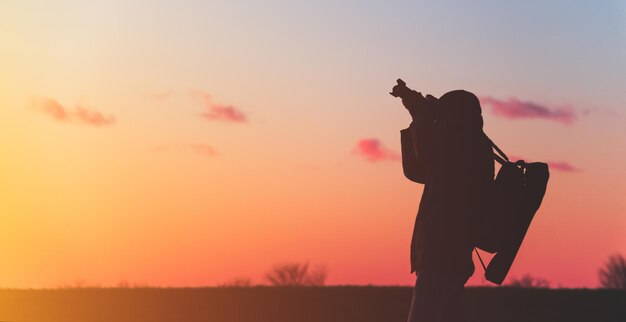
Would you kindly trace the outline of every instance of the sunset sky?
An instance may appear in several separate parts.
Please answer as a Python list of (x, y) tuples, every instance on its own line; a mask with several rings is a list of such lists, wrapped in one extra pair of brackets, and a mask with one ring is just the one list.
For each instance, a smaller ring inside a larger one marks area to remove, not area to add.
[[(400, 132), (411, 120), (398, 99), (387, 94), (400, 76), (414, 89), (437, 96), (454, 89), (470, 90), (481, 98), (486, 132), (509, 156), (550, 163), (551, 177), (546, 197), (532, 224), (509, 276), (531, 275), (547, 279), (556, 287), (597, 287), (597, 269), (614, 253), (626, 254), (626, 3), (622, 1), (428, 1), (43, 1), (25, 0), (0, 3), (0, 287), (55, 287), (81, 280), (94, 285), (115, 285), (121, 281), (159, 286), (213, 286), (243, 276), (260, 284), (271, 265), (289, 262), (324, 264), (328, 270), (328, 284), (411, 284), (409, 245), (422, 186), (404, 179), (399, 160)], [(477, 260), (472, 285), (486, 284)]]

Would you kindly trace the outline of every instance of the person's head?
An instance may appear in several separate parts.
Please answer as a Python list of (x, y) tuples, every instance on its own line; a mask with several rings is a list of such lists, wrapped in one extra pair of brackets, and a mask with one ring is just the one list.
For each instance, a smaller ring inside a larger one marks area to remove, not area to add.
[(483, 122), (480, 103), (478, 99), (473, 93), (463, 90), (455, 90), (446, 93), (442, 96), (438, 100), (442, 110), (443, 121), (444, 121), (448, 130), (456, 132), (460, 134), (477, 133), (482, 133)]

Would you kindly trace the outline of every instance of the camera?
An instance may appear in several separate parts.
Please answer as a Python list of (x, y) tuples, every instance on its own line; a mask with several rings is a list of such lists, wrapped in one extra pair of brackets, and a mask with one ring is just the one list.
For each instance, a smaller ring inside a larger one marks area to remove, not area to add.
[(392, 92), (390, 92), (391, 95), (395, 97), (405, 98), (412, 90), (406, 86), (406, 84), (402, 79), (398, 79), (397, 81), (397, 85), (396, 85), (392, 88)]

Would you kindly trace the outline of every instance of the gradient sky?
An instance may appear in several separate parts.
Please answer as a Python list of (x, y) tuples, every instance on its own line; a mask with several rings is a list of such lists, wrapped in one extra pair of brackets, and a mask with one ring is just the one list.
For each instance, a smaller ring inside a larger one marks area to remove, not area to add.
[[(328, 266), (328, 284), (413, 284), (409, 263), (409, 243), (422, 187), (404, 179), (398, 159), (399, 133), (411, 120), (399, 101), (387, 94), (399, 76), (420, 91), (438, 96), (461, 87), (481, 97), (486, 131), (509, 155), (552, 164), (549, 188), (509, 276), (528, 274), (549, 280), (553, 286), (597, 287), (597, 270), (613, 252), (626, 254), (626, 126), (626, 6), (623, 1), (471, 1), (314, 1), (21, 1), (0, 3), (0, 287), (54, 287), (82, 279), (89, 284), (114, 285), (121, 281), (166, 286), (216, 285), (244, 275), (262, 283), (263, 273), (276, 263), (308, 261)], [(470, 284), (484, 284), (480, 266)]]

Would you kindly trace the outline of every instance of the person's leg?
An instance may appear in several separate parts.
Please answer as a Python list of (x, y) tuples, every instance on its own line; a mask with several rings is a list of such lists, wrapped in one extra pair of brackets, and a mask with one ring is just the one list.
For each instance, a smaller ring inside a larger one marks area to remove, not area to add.
[(421, 272), (416, 272), (416, 280), (414, 288), (413, 293), (411, 304), (408, 316), (407, 322), (418, 322), (423, 319), (418, 318), (418, 313), (420, 313), (422, 309), (421, 309), (424, 305), (424, 299), (422, 299), (422, 284), (420, 278), (422, 276)]
[(456, 276), (453, 275), (445, 277), (445, 291), (444, 308), (442, 312), (443, 316), (441, 321), (460, 322), (464, 322), (464, 285), (467, 280), (467, 278), (463, 276)]
[(441, 310), (441, 298), (440, 289), (436, 276), (433, 271), (422, 271), (416, 273), (416, 281), (410, 310), (407, 322), (426, 322), (437, 321), (439, 313)]
[(446, 274), (436, 271), (422, 271), (417, 274), (416, 279), (412, 302), (407, 322), (462, 322), (464, 318), (463, 304), (464, 286), (467, 278), (452, 274)]

